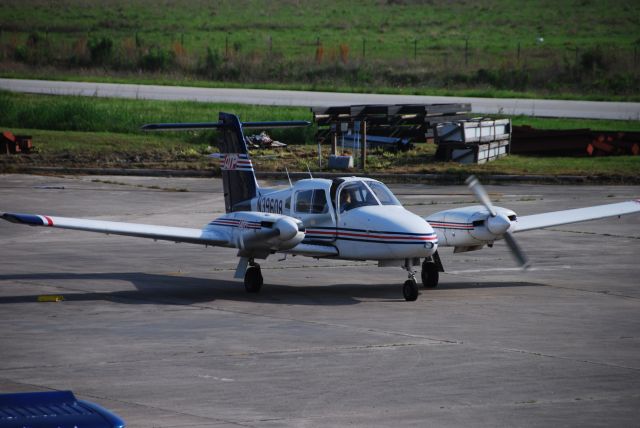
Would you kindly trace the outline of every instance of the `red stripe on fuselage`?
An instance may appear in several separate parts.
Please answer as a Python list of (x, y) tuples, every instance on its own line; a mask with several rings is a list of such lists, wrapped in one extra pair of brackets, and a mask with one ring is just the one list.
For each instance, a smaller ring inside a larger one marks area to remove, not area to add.
[(48, 224), (48, 226), (53, 226), (53, 222), (51, 218), (48, 216), (44, 216), (44, 217), (46, 220)]
[(374, 239), (397, 240), (433, 241), (437, 240), (437, 236), (417, 236), (405, 235), (397, 234), (392, 236), (384, 235), (355, 233), (351, 232), (319, 231), (321, 230), (307, 229), (308, 234), (335, 236), (342, 237), (340, 236), (356, 237), (360, 237)]

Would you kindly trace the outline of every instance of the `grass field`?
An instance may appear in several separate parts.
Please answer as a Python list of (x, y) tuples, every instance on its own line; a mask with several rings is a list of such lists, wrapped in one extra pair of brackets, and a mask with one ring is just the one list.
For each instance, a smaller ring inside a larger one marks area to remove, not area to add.
[(640, 24), (636, 1), (630, 0), (572, 0), (529, 2), (506, 0), (450, 1), (370, 0), (322, 2), (318, 0), (261, 1), (255, 0), (225, 0), (214, 2), (199, 0), (173, 0), (160, 3), (150, 0), (88, 2), (84, 0), (45, 1), (41, 0), (5, 0), (0, 3), (0, 73), (4, 75), (34, 75), (47, 66), (46, 74), (137, 79), (152, 73), (152, 80), (188, 81), (195, 80), (259, 85), (270, 84), (323, 89), (402, 90), (417, 92), (471, 90), (490, 95), (497, 91), (580, 97), (636, 99), (640, 94)]
[[(167, 101), (159, 101), (32, 95), (0, 92), (0, 129), (32, 136), (38, 152), (29, 156), (0, 156), (0, 171), (11, 171), (24, 165), (41, 166), (146, 168), (218, 169), (217, 161), (206, 156), (217, 151), (215, 147), (216, 135), (212, 132), (141, 132), (140, 125), (153, 122), (216, 121), (218, 110), (237, 114), (245, 121), (280, 120), (311, 120), (311, 113), (307, 108), (255, 106)], [(368, 170), (373, 172), (481, 174), (492, 173), (519, 174), (566, 174), (615, 176), (637, 180), (640, 176), (640, 157), (623, 156), (592, 158), (544, 158), (512, 156), (482, 166), (468, 166), (434, 161), (435, 146), (431, 144), (417, 144), (415, 150), (396, 154), (372, 151), (368, 159)], [(318, 170), (317, 147), (314, 143), (315, 127), (270, 131), (273, 137), (291, 145), (285, 150), (259, 150), (252, 155), (257, 168), (262, 171), (284, 171), (285, 167), (292, 171)], [(513, 124), (550, 129), (591, 128), (595, 130), (640, 131), (640, 121), (577, 120), (512, 117)], [(323, 156), (325, 161), (330, 151), (325, 145)]]

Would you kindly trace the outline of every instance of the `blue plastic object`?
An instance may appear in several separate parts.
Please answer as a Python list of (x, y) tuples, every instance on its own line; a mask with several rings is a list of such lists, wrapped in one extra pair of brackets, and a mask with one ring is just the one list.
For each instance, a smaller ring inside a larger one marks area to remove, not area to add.
[(57, 391), (53, 392), (44, 392), (0, 394), (0, 428), (125, 428), (125, 423), (120, 417), (98, 405), (84, 400), (77, 400), (71, 391)]

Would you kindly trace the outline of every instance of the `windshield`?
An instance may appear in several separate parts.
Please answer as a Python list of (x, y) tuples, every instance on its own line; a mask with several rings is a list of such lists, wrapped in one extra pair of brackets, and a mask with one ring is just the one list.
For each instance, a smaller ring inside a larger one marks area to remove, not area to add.
[(400, 203), (387, 186), (382, 183), (375, 181), (367, 181), (366, 183), (373, 192), (378, 199), (382, 205), (401, 205)]
[(344, 212), (361, 206), (380, 205), (373, 194), (364, 183), (357, 181), (359, 182), (352, 182), (347, 184), (341, 189), (339, 197), (340, 204), (339, 205), (340, 212)]

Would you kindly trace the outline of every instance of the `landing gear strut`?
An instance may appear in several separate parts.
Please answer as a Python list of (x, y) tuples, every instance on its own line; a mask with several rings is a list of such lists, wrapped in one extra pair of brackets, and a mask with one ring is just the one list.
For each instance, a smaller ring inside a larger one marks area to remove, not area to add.
[(263, 285), (263, 277), (261, 273), (260, 265), (256, 263), (252, 260), (249, 260), (249, 266), (246, 271), (244, 279), (245, 290), (249, 293), (258, 293)]
[(424, 288), (436, 288), (438, 284), (439, 280), (439, 272), (444, 272), (441, 261), (437, 252), (435, 252), (433, 256), (426, 258), (425, 259), (422, 264), (421, 278)]
[(416, 301), (419, 295), (419, 291), (416, 279), (415, 278), (415, 273), (412, 269), (410, 261), (406, 260), (403, 267), (408, 273), (409, 279), (404, 282), (403, 289), (403, 295), (406, 301)]

